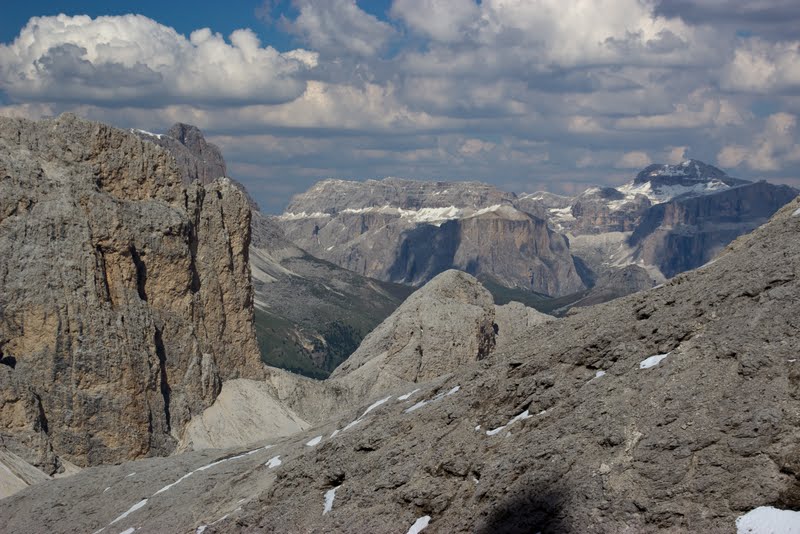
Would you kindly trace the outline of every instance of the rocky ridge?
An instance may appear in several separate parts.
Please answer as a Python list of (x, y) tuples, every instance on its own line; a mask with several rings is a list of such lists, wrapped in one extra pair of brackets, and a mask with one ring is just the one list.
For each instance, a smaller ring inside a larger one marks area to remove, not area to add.
[[(262, 359), (265, 363), (316, 378), (324, 378), (356, 349), (364, 336), (392, 312), (412, 290), (407, 287), (366, 278), (314, 257), (288, 240), (281, 229), (272, 219), (261, 215), (255, 202), (240, 183), (228, 177), (246, 196), (252, 209), (251, 231), (252, 235), (249, 257), (255, 296), (255, 326)], [(227, 165), (219, 148), (206, 140), (202, 132), (194, 126), (177, 122), (164, 135), (133, 129), (141, 139), (165, 147), (174, 158), (181, 172), (184, 184), (195, 182), (205, 184), (221, 176), (227, 176)]]
[(419, 286), (447, 269), (456, 268), (477, 276), (491, 277), (501, 284), (550, 295), (566, 294), (585, 288), (569, 253), (568, 244), (562, 236), (550, 230), (545, 221), (513, 206), (515, 195), (502, 192), (489, 185), (473, 183), (425, 182), (389, 178), (380, 181), (354, 182), (327, 179), (295, 198), (284, 214), (276, 218), (288, 238), (313, 255), (363, 275), (383, 280)]
[(250, 210), (242, 193), (227, 180), (184, 185), (180, 169), (167, 151), (130, 133), (65, 114), (56, 119), (37, 122), (0, 118), (0, 361), (0, 433), (6, 448), (49, 475), (63, 470), (68, 461), (83, 467), (171, 453), (186, 422), (214, 402), (224, 379), (263, 376), (253, 330), (252, 293), (249, 277)]
[(675, 277), (660, 287), (582, 310), (569, 317), (532, 327), (503, 349), (425, 384), (387, 392), (300, 435), (269, 442), (251, 450), (207, 451), (92, 470), (33, 487), (0, 502), (0, 529), (18, 532), (91, 531), (111, 525), (116, 529), (224, 532), (300, 531), (407, 532), (412, 525), (426, 525), (429, 532), (734, 532), (737, 518), (760, 506), (800, 510), (800, 423), (796, 408), (800, 393), (796, 318), (800, 316), (800, 201), (795, 200), (753, 233), (738, 239), (711, 265)]
[(288, 238), (317, 256), (359, 273), (404, 284), (420, 285), (448, 267), (470, 272), (501, 292), (520, 291), (557, 299), (576, 300), (600, 278), (635, 263), (657, 281), (703, 264), (737, 236), (752, 230), (798, 193), (793, 188), (732, 178), (720, 169), (694, 159), (675, 165), (650, 165), (629, 183), (619, 187), (593, 187), (572, 198), (544, 192), (517, 195), (503, 192), (487, 184), (413, 181), (392, 178), (354, 182), (326, 179), (294, 198), (283, 214), (275, 219)]
[(268, 364), (316, 378), (324, 378), (357, 349), (363, 338), (395, 310), (412, 291), (409, 287), (367, 278), (312, 256), (289, 241), (271, 218), (253, 213), (253, 239), (250, 250), (250, 262), (255, 295), (255, 309), (256, 330), (264, 361)]

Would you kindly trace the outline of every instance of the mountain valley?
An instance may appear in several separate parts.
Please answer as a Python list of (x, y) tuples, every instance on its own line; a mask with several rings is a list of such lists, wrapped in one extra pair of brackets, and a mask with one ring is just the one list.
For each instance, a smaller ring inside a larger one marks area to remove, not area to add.
[(39, 122), (0, 118), (0, 384), (0, 531), (25, 533), (272, 532), (734, 532), (765, 517), (800, 523), (800, 369), (797, 364), (800, 305), (800, 201), (791, 187), (739, 181), (698, 162), (649, 167), (626, 187), (591, 190), (573, 198), (541, 193), (515, 195), (484, 184), (398, 180), (318, 183), (278, 217), (251, 212), (254, 203), (227, 174), (221, 152), (187, 124), (160, 136), (64, 116)]

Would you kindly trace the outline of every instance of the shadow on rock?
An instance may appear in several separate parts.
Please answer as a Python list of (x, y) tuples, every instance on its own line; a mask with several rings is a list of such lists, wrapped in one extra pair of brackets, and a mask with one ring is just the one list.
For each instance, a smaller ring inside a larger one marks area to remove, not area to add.
[(574, 532), (569, 523), (566, 512), (567, 508), (568, 494), (562, 487), (538, 488), (531, 487), (511, 495), (505, 501), (500, 503), (484, 522), (478, 525), (476, 534), (522, 534), (549, 533), (568, 534)]

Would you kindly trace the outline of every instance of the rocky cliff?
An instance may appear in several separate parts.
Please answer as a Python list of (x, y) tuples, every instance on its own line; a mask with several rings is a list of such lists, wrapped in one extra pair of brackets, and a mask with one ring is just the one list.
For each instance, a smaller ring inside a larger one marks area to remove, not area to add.
[(221, 152), (217, 146), (207, 141), (201, 131), (195, 126), (182, 123), (176, 123), (164, 134), (156, 134), (142, 130), (131, 130), (141, 138), (154, 143), (167, 149), (173, 156), (181, 172), (184, 184), (188, 185), (192, 182), (197, 181), (203, 184), (208, 184), (221, 177), (227, 176), (227, 167)]
[[(618, 187), (590, 188), (572, 199), (543, 193), (520, 196), (517, 204), (532, 212), (544, 213), (549, 225), (569, 237), (572, 253), (584, 279), (592, 286), (594, 279), (613, 276), (621, 269), (633, 264), (648, 270), (651, 278), (658, 281), (704, 264), (737, 237), (750, 231), (762, 224), (781, 207), (797, 195), (798, 191), (790, 187), (762, 182), (754, 183), (732, 177), (715, 167), (696, 160), (688, 160), (676, 165), (653, 164), (639, 172), (633, 181)], [(570, 301), (596, 302), (619, 291), (600, 291), (590, 297), (586, 291), (570, 296)]]
[(253, 198), (249, 194), (245, 187), (227, 174), (227, 166), (221, 151), (216, 145), (207, 141), (200, 129), (192, 125), (181, 123), (176, 123), (164, 134), (157, 134), (142, 130), (133, 129), (132, 132), (144, 140), (158, 145), (166, 149), (173, 157), (180, 171), (184, 185), (188, 185), (195, 181), (206, 185), (221, 177), (226, 177), (244, 194), (253, 210), (258, 211), (259, 207)]
[(314, 255), (361, 274), (383, 280), (419, 286), (447, 269), (456, 268), (474, 275), (487, 276), (508, 287), (515, 287), (550, 295), (563, 295), (582, 289), (584, 285), (576, 270), (565, 239), (548, 228), (546, 222), (513, 206), (515, 195), (501, 192), (486, 184), (437, 182), (433, 183), (391, 179), (363, 182), (323, 181), (295, 199), (284, 214), (276, 219), (290, 239)]
[(264, 361), (271, 365), (316, 378), (324, 378), (357, 349), (363, 338), (395, 310), (412, 291), (410, 287), (371, 279), (312, 256), (289, 241), (271, 218), (254, 213), (252, 222), (253, 236), (250, 252), (250, 258), (255, 297), (256, 330)]
[(91, 532), (101, 528), (142, 532), (376, 532), (547, 532), (570, 533), (733, 532), (751, 522), (756, 508), (797, 523), (800, 506), (800, 424), (796, 407), (800, 397), (796, 319), (800, 314), (800, 201), (795, 200), (763, 227), (733, 243), (712, 265), (678, 276), (660, 287), (580, 311), (569, 317), (532, 327), (491, 357), (467, 363), (433, 381), (382, 394), (303, 433), (245, 449), (201, 452), (85, 471), (73, 477), (40, 484), (0, 502), (0, 529), (11, 532)]
[(629, 244), (636, 249), (634, 259), (649, 265), (656, 265), (666, 277), (700, 266), (711, 260), (732, 240), (764, 223), (771, 215), (797, 195), (797, 191), (787, 186), (759, 182), (746, 184), (707, 195), (676, 199), (653, 207), (645, 213), (629, 240)]
[(526, 328), (553, 319), (517, 303), (496, 307), (489, 292), (473, 277), (457, 270), (449, 270), (439, 275), (417, 291), (365, 338), (353, 355), (339, 366), (326, 381), (311, 380), (279, 369), (268, 368), (266, 380), (260, 381), (241, 379), (226, 382), (216, 402), (188, 424), (180, 445), (180, 450), (197, 450), (211, 447), (244, 446), (297, 433), (313, 425), (319, 425), (381, 394), (437, 379), (473, 362), (490, 357), (498, 344), (509, 343)]
[(6, 447), (49, 474), (61, 469), (61, 458), (86, 466), (170, 453), (188, 419), (213, 403), (223, 380), (240, 376), (258, 377), (262, 374), (253, 328), (252, 293), (249, 277), (250, 210), (242, 193), (226, 180), (185, 185), (179, 167), (167, 151), (128, 132), (64, 115), (56, 119), (37, 122), (0, 118), (0, 359), (0, 434)]
[[(310, 255), (288, 240), (279, 226), (270, 218), (263, 216), (243, 185), (228, 177), (246, 197), (253, 211), (251, 245), (249, 254), (255, 297), (255, 325), (261, 356), (265, 363), (315, 378), (324, 378), (356, 349), (363, 338), (395, 309), (412, 290), (408, 287), (367, 278)], [(156, 134), (140, 130), (131, 130), (142, 139), (164, 147), (174, 158), (180, 170), (184, 184), (195, 182), (206, 184), (221, 176), (227, 176), (227, 165), (219, 148), (206, 140), (202, 132), (195, 126), (177, 123), (164, 134)]]

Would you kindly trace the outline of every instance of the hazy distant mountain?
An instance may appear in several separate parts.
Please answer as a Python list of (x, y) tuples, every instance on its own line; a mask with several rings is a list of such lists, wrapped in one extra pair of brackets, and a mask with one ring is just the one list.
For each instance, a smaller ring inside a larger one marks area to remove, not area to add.
[(504, 286), (551, 295), (569, 294), (585, 287), (569, 252), (567, 240), (549, 228), (544, 220), (516, 207), (516, 194), (502, 192), (490, 185), (471, 182), (425, 182), (388, 178), (380, 181), (352, 182), (327, 179), (294, 198), (284, 214), (276, 218), (289, 239), (314, 255), (361, 274), (384, 280), (419, 286), (447, 269), (455, 268), (480, 277), (491, 279)]
[(575, 197), (554, 197), (546, 192), (520, 196), (532, 212), (544, 213), (552, 227), (568, 235), (573, 253), (598, 275), (634, 263), (651, 270), (655, 279), (671, 276), (704, 264), (736, 237), (750, 231), (764, 222), (781, 207), (797, 195), (799, 191), (787, 186), (759, 182), (755, 183), (731, 177), (718, 168), (696, 160), (689, 160), (677, 165), (652, 165), (639, 172), (633, 181), (619, 187), (590, 188)]

